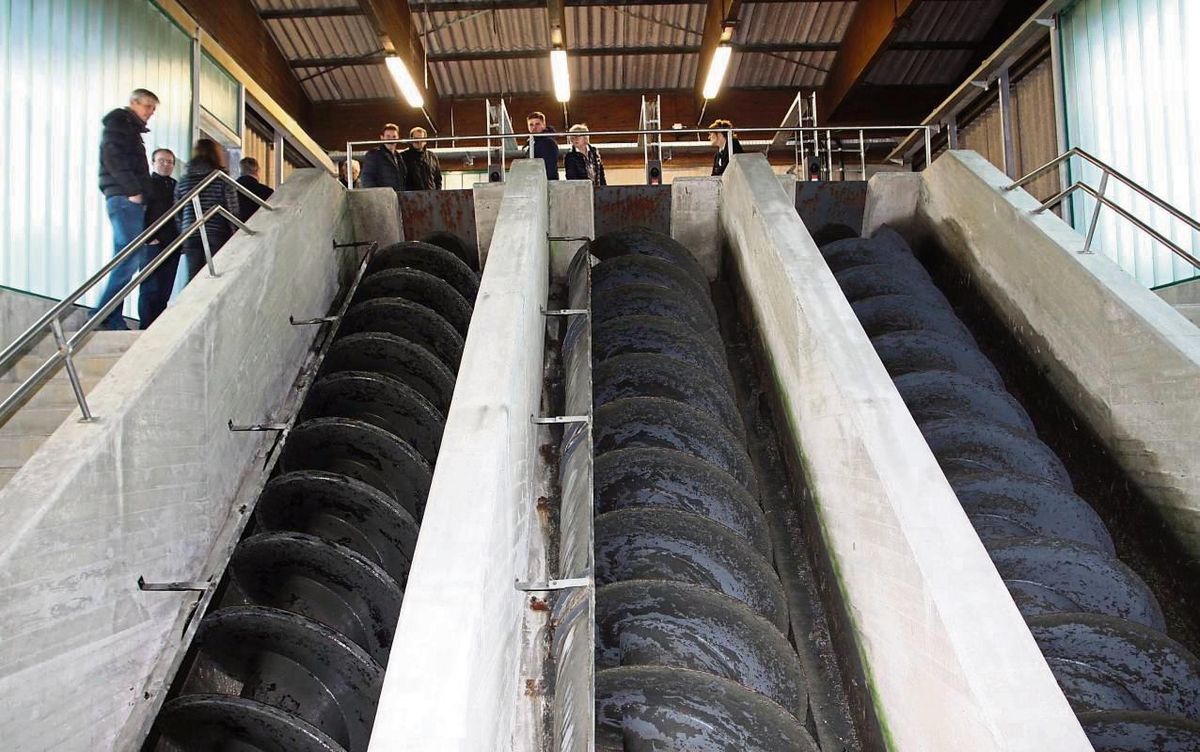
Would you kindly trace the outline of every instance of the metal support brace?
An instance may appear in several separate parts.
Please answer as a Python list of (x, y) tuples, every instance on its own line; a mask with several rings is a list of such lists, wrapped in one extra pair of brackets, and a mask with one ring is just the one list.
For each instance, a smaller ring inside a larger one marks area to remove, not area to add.
[(343, 243), (339, 243), (333, 240), (332, 245), (333, 249), (352, 248), (362, 247), (371, 245), (376, 241), (366, 241)]
[(515, 588), (520, 591), (527, 592), (546, 592), (588, 587), (591, 583), (591, 577), (578, 577), (577, 578), (551, 579), (544, 582), (515, 580)]
[(205, 592), (210, 588), (212, 583), (208, 581), (187, 581), (165, 582), (147, 582), (143, 576), (139, 576), (137, 582), (139, 590), (145, 591), (164, 592), (185, 592), (189, 591), (198, 592)]
[(542, 315), (546, 317), (560, 316), (589, 315), (589, 309), (547, 309), (543, 308), (541, 311)]
[(547, 240), (554, 242), (588, 241), (592, 240), (592, 238), (588, 236), (554, 236), (547, 233)]
[(203, 213), (199, 195), (195, 195), (192, 200), (194, 214), (197, 221), (201, 222), (199, 229), (207, 266), (210, 277), (218, 277), (213, 261), (213, 257), (206, 227), (206, 222), (203, 221)]
[(539, 425), (563, 424), (586, 423), (590, 423), (590, 417), (586, 415), (576, 415), (574, 416), (565, 416), (541, 417), (531, 416), (531, 423)]
[(95, 419), (90, 410), (85, 397), (80, 378), (72, 357), (73, 350), (62, 329), (61, 320), (56, 318), (51, 321), (51, 328), (59, 352), (63, 358), (65, 368), (74, 394), (81, 410), (82, 416), (79, 422), (93, 422)]
[(1109, 173), (1105, 171), (1102, 176), (1098, 190), (1097, 201), (1081, 253), (1086, 254), (1092, 253), (1091, 248), (1094, 237), (1096, 231), (1101, 210), (1104, 204), (1104, 199), (1109, 177)]
[(289, 426), (285, 423), (268, 423), (244, 425), (237, 425), (230, 419), (228, 422), (228, 430), (232, 432), (254, 432), (277, 431), (286, 431)]

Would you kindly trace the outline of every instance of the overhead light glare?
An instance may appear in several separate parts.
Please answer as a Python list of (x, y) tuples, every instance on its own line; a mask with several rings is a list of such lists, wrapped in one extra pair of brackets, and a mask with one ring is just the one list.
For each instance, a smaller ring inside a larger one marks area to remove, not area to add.
[(719, 92), (731, 58), (732, 48), (723, 44), (716, 47), (703, 87), (702, 94), (705, 99), (714, 99)]
[(554, 49), (550, 54), (553, 82), (556, 100), (561, 103), (565, 103), (569, 101), (571, 93), (566, 50)]
[(398, 56), (388, 56), (385, 61), (388, 69), (399, 87), (403, 96), (409, 105), (414, 108), (419, 108), (423, 107), (424, 102), (422, 93), (403, 61)]

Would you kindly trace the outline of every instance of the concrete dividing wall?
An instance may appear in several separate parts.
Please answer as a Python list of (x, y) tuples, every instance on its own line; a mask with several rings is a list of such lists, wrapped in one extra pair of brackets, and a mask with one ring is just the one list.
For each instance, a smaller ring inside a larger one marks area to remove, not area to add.
[(853, 312), (769, 165), (760, 155), (736, 155), (724, 177), (721, 222), (766, 351), (783, 418), (796, 444), (795, 463), (803, 470), (866, 681), (862, 695), (882, 724), (881, 747), (908, 752), (1073, 751), (1091, 748), (1018, 611)]
[(99, 750), (135, 748), (142, 740), (119, 735), (143, 724), (167, 687), (147, 679), (179, 650), (181, 629), (197, 594), (184, 592), (142, 592), (136, 583), (140, 575), (150, 582), (201, 580), (220, 574), (225, 562), (213, 560), (223, 528), (240, 513), (231, 503), (247, 468), (269, 435), (230, 432), (225, 423), (269, 421), (289, 390), (316, 329), (289, 325), (288, 314), (303, 318), (326, 314), (351, 251), (332, 251), (329, 240), (352, 235), (343, 218), (344, 190), (321, 170), (301, 170), (275, 193), (275, 212), (259, 211), (249, 223), (258, 235), (237, 234), (216, 257), (217, 279), (202, 272), (88, 396), (98, 423), (66, 422), (0, 492), (0, 697), (0, 737), (8, 750)]
[(720, 271), (722, 246), (718, 208), (720, 204), (722, 181), (720, 177), (698, 177), (694, 178), (679, 178), (671, 182), (670, 235), (688, 248), (697, 259), (710, 280), (715, 279)]
[[(549, 214), (549, 235), (556, 237), (595, 237), (595, 229), (593, 207), (593, 185), (590, 181), (578, 180), (548, 182)], [(566, 283), (569, 265), (575, 254), (585, 241), (575, 240), (571, 241), (551, 241), (550, 246), (550, 272), (552, 280), (559, 283)]]
[(1083, 237), (1050, 212), (1032, 216), (1039, 203), (1022, 190), (1002, 192), (1011, 180), (973, 151), (944, 153), (924, 174), (919, 211), (924, 223), (961, 267), (966, 270), (1064, 398), (1091, 426), (1133, 481), (1153, 501), (1194, 557), (1200, 557), (1200, 359), (1200, 330), (1102, 254), (1081, 254)]
[(525, 691), (518, 669), (528, 639), (521, 629), (529, 595), (514, 589), (516, 579), (527, 577), (526, 541), (537, 524), (535, 474), (537, 443), (532, 419), (540, 403), (545, 323), (540, 310), (546, 305), (549, 261), (547, 183), (541, 163), (521, 159), (510, 172), (472, 320), (407, 587), (370, 746), (371, 752), (524, 750), (519, 705)]
[[(380, 248), (405, 240), (406, 235), (399, 208), (397, 192), (389, 188), (358, 189), (347, 192), (347, 207), (355, 235), (354, 241), (376, 241)], [(339, 237), (339, 242), (346, 242)]]

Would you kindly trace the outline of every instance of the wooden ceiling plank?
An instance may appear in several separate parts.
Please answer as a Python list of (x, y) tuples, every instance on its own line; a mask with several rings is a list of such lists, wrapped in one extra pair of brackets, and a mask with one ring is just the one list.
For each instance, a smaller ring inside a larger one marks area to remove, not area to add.
[(818, 94), (818, 114), (823, 122), (836, 122), (839, 117), (839, 109), (854, 89), (862, 85), (871, 67), (893, 39), (900, 26), (900, 22), (911, 14), (921, 0), (859, 0), (847, 28), (839, 51), (834, 60), (823, 87)]

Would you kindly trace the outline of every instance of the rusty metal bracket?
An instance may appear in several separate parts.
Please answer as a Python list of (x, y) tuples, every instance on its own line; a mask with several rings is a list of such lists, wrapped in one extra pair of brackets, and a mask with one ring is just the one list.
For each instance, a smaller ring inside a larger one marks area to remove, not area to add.
[(137, 582), (139, 590), (145, 591), (162, 592), (206, 592), (213, 584), (209, 581), (186, 581), (164, 582), (147, 582), (143, 576), (139, 576)]

